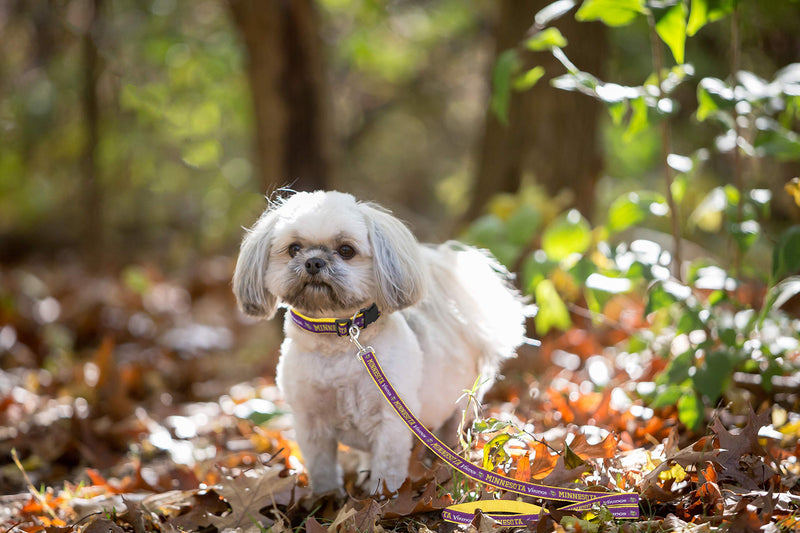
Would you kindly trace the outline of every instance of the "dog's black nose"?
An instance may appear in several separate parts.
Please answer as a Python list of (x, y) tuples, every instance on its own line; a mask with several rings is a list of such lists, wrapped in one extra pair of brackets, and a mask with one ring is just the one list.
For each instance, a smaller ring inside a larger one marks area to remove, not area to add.
[(306, 260), (305, 264), (305, 268), (307, 273), (313, 275), (318, 273), (327, 263), (321, 258), (317, 257), (313, 257)]

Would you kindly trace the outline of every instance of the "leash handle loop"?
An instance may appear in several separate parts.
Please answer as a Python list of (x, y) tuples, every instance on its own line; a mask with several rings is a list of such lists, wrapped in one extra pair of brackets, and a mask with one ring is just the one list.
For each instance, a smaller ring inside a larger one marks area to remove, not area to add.
[[(431, 433), (410, 411), (391, 384), (381, 368), (372, 347), (363, 347), (358, 340), (359, 329), (355, 327), (351, 332), (350, 339), (359, 349), (358, 357), (365, 366), (373, 381), (396, 412), (418, 438), (441, 459), (452, 467), (473, 480), (501, 489), (541, 499), (574, 502), (560, 508), (564, 510), (589, 510), (595, 505), (605, 505), (616, 518), (639, 518), (639, 496), (635, 493), (610, 493), (586, 491), (554, 487), (516, 480), (476, 466), (460, 457)], [(459, 523), (471, 523), (476, 508), (496, 507), (487, 511), (497, 510), (495, 501), (475, 502), (475, 508), (462, 504), (444, 510), (443, 519)], [(536, 505), (537, 509), (525, 508), (522, 515), (504, 516), (490, 516), (496, 520), (511, 520), (510, 525), (520, 525), (514, 520), (522, 520), (525, 524), (535, 522), (541, 517), (544, 511)], [(514, 505), (515, 509), (501, 509), (501, 512), (514, 512), (519, 513), (522, 508)]]

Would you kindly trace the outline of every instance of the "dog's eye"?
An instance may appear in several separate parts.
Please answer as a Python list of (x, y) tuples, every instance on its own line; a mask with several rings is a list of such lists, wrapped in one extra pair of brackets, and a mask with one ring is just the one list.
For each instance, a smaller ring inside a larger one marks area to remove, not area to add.
[(340, 246), (337, 250), (338, 255), (344, 259), (348, 260), (354, 257), (357, 251), (350, 245), (345, 244)]
[(301, 245), (297, 243), (293, 243), (287, 248), (288, 254), (289, 252), (290, 257), (294, 258), (302, 249)]

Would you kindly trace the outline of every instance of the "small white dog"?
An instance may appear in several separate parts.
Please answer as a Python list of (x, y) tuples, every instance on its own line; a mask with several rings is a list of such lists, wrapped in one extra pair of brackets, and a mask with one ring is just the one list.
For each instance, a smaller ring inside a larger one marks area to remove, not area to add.
[(404, 224), (380, 207), (339, 192), (298, 193), (272, 203), (244, 237), (232, 284), (241, 309), (249, 315), (271, 318), (279, 305), (290, 307), (285, 320), (285, 339), (277, 369), (277, 382), (295, 417), (297, 438), (314, 492), (319, 493), (342, 488), (342, 476), (337, 461), (338, 442), (370, 453), (372, 487), (379, 490), (382, 482), (394, 493), (405, 480), (414, 437), (371, 380), (346, 332), (351, 316), (362, 328), (360, 342), (373, 347), (384, 371), (410, 409), (430, 429), (440, 428), (459, 411), (455, 403), (480, 375), (490, 383), (502, 359), (511, 356), (524, 339), (525, 304), (507, 282), (508, 272), (486, 254), (454, 241), (437, 246), (419, 244)]

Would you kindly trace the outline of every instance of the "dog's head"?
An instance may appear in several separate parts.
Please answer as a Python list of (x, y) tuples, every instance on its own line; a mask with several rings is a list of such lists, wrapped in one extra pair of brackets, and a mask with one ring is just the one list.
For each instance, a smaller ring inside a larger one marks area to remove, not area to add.
[(279, 304), (284, 303), (306, 313), (336, 316), (376, 303), (382, 312), (392, 312), (414, 304), (423, 296), (425, 281), (418, 243), (405, 225), (385, 210), (373, 204), (357, 202), (352, 195), (336, 192), (317, 191), (312, 193), (300, 193), (272, 202), (243, 240), (233, 279), (233, 288), (241, 309), (248, 315), (271, 318)]

